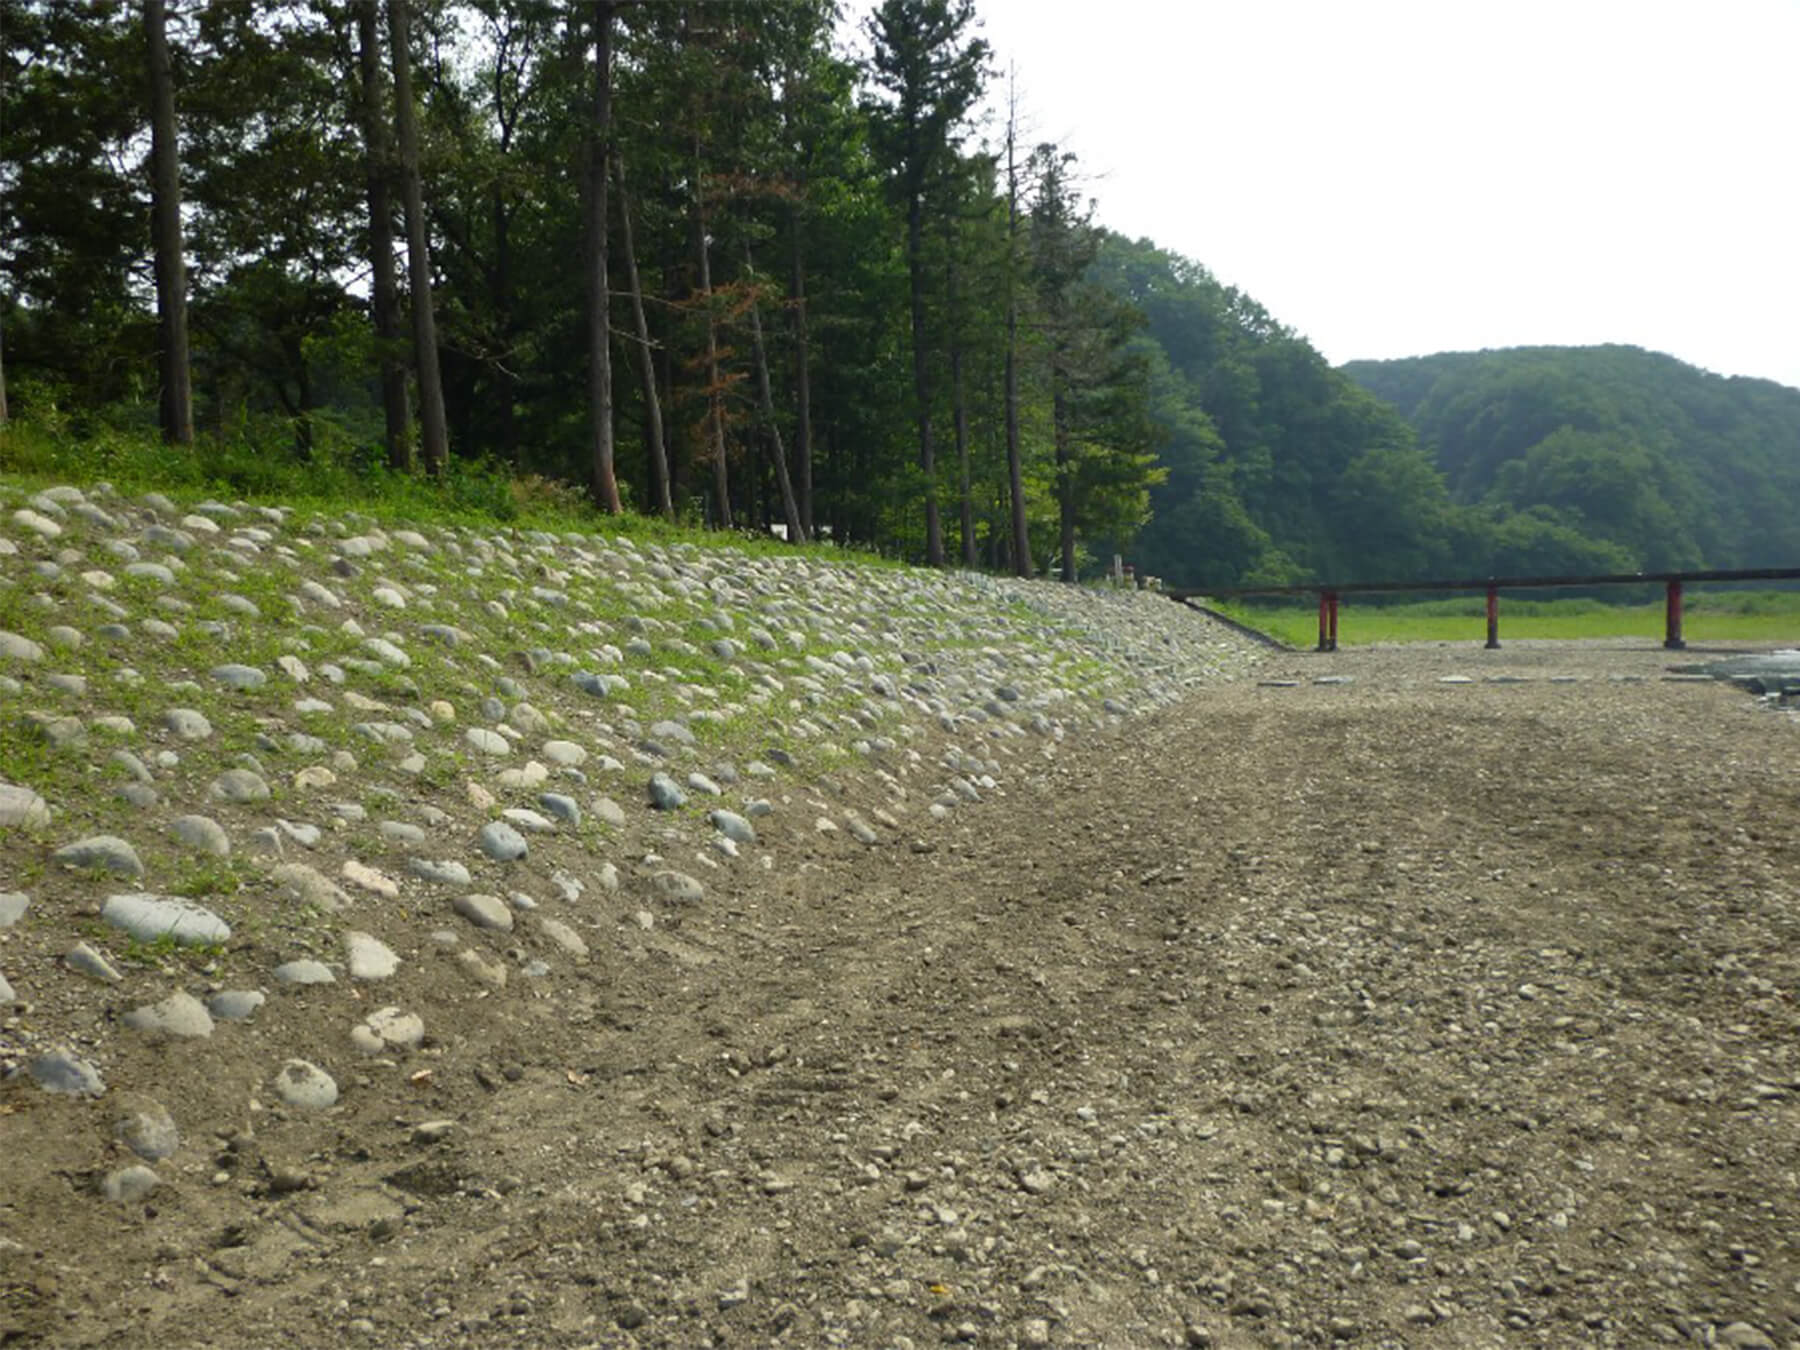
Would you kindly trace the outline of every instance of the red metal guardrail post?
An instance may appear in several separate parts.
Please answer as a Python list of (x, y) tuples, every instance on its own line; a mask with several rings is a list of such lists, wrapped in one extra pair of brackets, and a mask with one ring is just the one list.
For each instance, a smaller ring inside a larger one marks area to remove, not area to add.
[(1330, 592), (1321, 590), (1319, 594), (1318, 635), (1317, 652), (1325, 652), (1331, 650), (1329, 643), (1329, 612)]
[(1489, 585), (1486, 590), (1486, 649), (1498, 649), (1500, 645), (1498, 634), (1498, 586)]
[(1682, 582), (1678, 579), (1672, 579), (1667, 582), (1666, 601), (1666, 619), (1664, 648), (1674, 650), (1684, 649), (1686, 645), (1682, 632), (1683, 606)]
[(1329, 650), (1335, 652), (1338, 648), (1338, 623), (1339, 593), (1331, 590), (1328, 594), (1329, 602)]

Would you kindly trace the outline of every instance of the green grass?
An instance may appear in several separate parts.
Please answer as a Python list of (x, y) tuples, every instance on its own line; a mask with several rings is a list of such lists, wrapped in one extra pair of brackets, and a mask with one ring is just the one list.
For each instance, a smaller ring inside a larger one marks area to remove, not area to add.
[[(1609, 604), (1592, 598), (1515, 599), (1502, 592), (1499, 602), (1500, 640), (1527, 639), (1662, 638), (1664, 631), (1664, 603)], [(1485, 637), (1485, 598), (1475, 595), (1450, 599), (1396, 603), (1359, 603), (1354, 595), (1340, 601), (1338, 631), (1340, 646), (1417, 642), (1482, 641)], [(1764, 590), (1690, 591), (1685, 600), (1683, 633), (1689, 644), (1723, 640), (1800, 646), (1800, 591)], [(1213, 606), (1222, 612), (1295, 648), (1310, 649), (1317, 644), (1318, 624), (1317, 604), (1263, 604), (1236, 602)]]
[[(870, 566), (899, 567), (904, 563), (871, 551), (825, 544), (793, 545), (761, 532), (706, 530), (696, 522), (630, 514), (614, 518), (597, 509), (579, 487), (533, 475), (515, 476), (502, 464), (455, 459), (441, 479), (390, 472), (377, 451), (335, 430), (325, 417), (318, 420), (319, 439), (310, 461), (297, 460), (280, 426), (247, 425), (221, 434), (205, 434), (188, 450), (165, 447), (152, 429), (115, 408), (78, 418), (53, 408), (0, 425), (0, 473), (24, 495), (64, 482), (85, 487), (104, 479), (126, 497), (157, 490), (184, 508), (207, 498), (295, 508), (290, 529), (317, 515), (360, 518), (389, 528), (464, 526), (487, 532), (500, 526), (554, 533), (627, 536), (640, 545), (734, 548), (755, 555), (810, 556)], [(246, 575), (256, 569), (256, 560), (245, 559)]]

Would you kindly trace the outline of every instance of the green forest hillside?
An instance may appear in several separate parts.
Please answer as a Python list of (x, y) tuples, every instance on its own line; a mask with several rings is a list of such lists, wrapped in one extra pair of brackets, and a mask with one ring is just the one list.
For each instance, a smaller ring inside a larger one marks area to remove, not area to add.
[(1349, 363), (1341, 371), (1400, 411), (1443, 473), (1454, 504), (1492, 523), (1521, 515), (1557, 522), (1616, 548), (1634, 569), (1788, 567), (1800, 558), (1800, 391), (1765, 380), (1720, 377), (1666, 356), (1626, 345), (1582, 348), (1540, 347)]

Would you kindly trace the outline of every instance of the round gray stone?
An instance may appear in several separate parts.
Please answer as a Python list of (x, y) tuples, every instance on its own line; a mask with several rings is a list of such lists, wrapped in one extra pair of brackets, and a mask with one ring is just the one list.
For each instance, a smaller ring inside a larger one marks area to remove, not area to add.
[(153, 1036), (163, 1036), (178, 1039), (203, 1039), (211, 1036), (214, 1024), (205, 1006), (195, 997), (183, 991), (176, 991), (157, 1003), (138, 1007), (125, 1013), (122, 1020), (126, 1026)]
[(212, 678), (231, 689), (243, 691), (261, 688), (267, 681), (267, 674), (257, 667), (234, 663), (228, 663), (213, 668), (210, 673)]
[(103, 1194), (109, 1201), (125, 1204), (137, 1203), (145, 1199), (161, 1185), (160, 1179), (154, 1171), (140, 1164), (136, 1164), (111, 1172), (104, 1178), (101, 1188)]
[(511, 746), (505, 737), (487, 728), (473, 727), (465, 731), (464, 739), (469, 746), (480, 753), (492, 756), (503, 756), (511, 753)]
[(111, 896), (102, 906), (101, 917), (104, 922), (141, 942), (148, 943), (167, 938), (184, 945), (203, 945), (223, 943), (231, 937), (231, 927), (212, 911), (184, 900), (158, 897), (142, 893)]
[(213, 731), (209, 720), (201, 713), (192, 709), (174, 708), (164, 713), (160, 721), (161, 726), (183, 740), (199, 740), (209, 738)]
[(572, 826), (579, 826), (582, 821), (582, 812), (575, 800), (565, 795), (553, 793), (545, 793), (538, 796), (538, 802), (550, 815), (563, 822)]
[(755, 829), (749, 820), (738, 814), (724, 809), (716, 809), (708, 813), (708, 819), (723, 836), (739, 844), (753, 844), (757, 842), (757, 835)]
[(356, 1048), (366, 1053), (379, 1054), (395, 1050), (409, 1050), (417, 1048), (424, 1040), (424, 1023), (417, 1014), (406, 1012), (395, 1006), (387, 1006), (374, 1012), (352, 1030), (351, 1039)]
[(354, 979), (375, 980), (391, 977), (398, 969), (400, 959), (387, 944), (367, 933), (353, 930), (344, 934), (349, 972)]
[(274, 1085), (277, 1093), (286, 1104), (302, 1109), (323, 1110), (335, 1105), (338, 1099), (338, 1087), (331, 1075), (311, 1062), (299, 1059), (289, 1059), (275, 1076)]
[(224, 990), (216, 993), (208, 999), (207, 1009), (216, 1020), (239, 1022), (249, 1020), (267, 999), (260, 990)]
[(45, 801), (37, 792), (22, 786), (0, 783), (0, 828), (37, 827), (48, 825), (51, 819), (50, 809)]
[(650, 802), (658, 810), (670, 811), (678, 809), (686, 804), (686, 795), (682, 788), (666, 773), (657, 773), (652, 776), (648, 787)]
[(566, 767), (580, 767), (588, 758), (588, 751), (579, 744), (565, 740), (548, 740), (542, 746), (542, 754), (553, 763)]
[(328, 966), (314, 959), (303, 958), (284, 963), (274, 969), (273, 974), (278, 983), (298, 986), (335, 983), (335, 976)]
[(456, 912), (478, 928), (491, 931), (511, 932), (514, 925), (513, 913), (498, 897), (482, 894), (460, 894), (454, 898), (452, 905)]
[(196, 850), (220, 857), (229, 857), (231, 850), (230, 840), (223, 827), (209, 817), (198, 815), (184, 815), (171, 822), (170, 833), (182, 843)]
[(133, 1097), (120, 1105), (114, 1124), (114, 1135), (136, 1155), (148, 1161), (158, 1161), (174, 1154), (179, 1146), (179, 1132), (169, 1112), (161, 1104), (147, 1098)]
[(105, 1092), (105, 1084), (96, 1068), (67, 1050), (54, 1050), (31, 1060), (28, 1066), (30, 1077), (45, 1091), (62, 1095), (99, 1096)]
[(650, 883), (653, 889), (664, 898), (675, 903), (696, 903), (704, 897), (704, 888), (700, 882), (688, 874), (673, 870), (664, 870), (653, 875)]
[(58, 849), (52, 856), (55, 861), (69, 867), (110, 872), (135, 878), (143, 875), (144, 867), (130, 844), (116, 836), (98, 835), (73, 842)]
[(472, 879), (468, 868), (462, 863), (452, 860), (433, 860), (414, 857), (407, 860), (406, 869), (408, 873), (418, 879), (437, 884), (458, 885), (469, 885)]
[(25, 663), (40, 663), (44, 657), (44, 651), (41, 645), (34, 641), (12, 632), (0, 629), (0, 658)]
[(477, 846), (485, 856), (495, 861), (508, 862), (526, 857), (528, 846), (523, 836), (509, 824), (496, 821), (484, 825), (478, 833), (476, 840)]
[(209, 789), (209, 794), (215, 799), (240, 804), (267, 800), (271, 795), (270, 787), (260, 774), (248, 769), (236, 768), (227, 770), (214, 780)]

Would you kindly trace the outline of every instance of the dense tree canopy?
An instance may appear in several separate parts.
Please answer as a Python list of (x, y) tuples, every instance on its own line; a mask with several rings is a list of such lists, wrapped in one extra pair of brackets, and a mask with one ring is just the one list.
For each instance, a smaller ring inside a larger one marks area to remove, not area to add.
[[(1800, 551), (1799, 392), (1712, 377), (1632, 351), (1500, 353), (1331, 369), (1305, 340), (1194, 261), (1101, 230), (1076, 158), (982, 119), (998, 90), (972, 0), (887, 0), (870, 10), (859, 56), (834, 0), (138, 0), (0, 0), (0, 413), (72, 430), (155, 429), (186, 366), (199, 442), (397, 474), (484, 462), (565, 481), (632, 508), (871, 546), (916, 559), (1091, 576), (1121, 552), (1146, 571), (1189, 584), (1790, 560)], [(184, 298), (188, 355), (171, 324)]]

